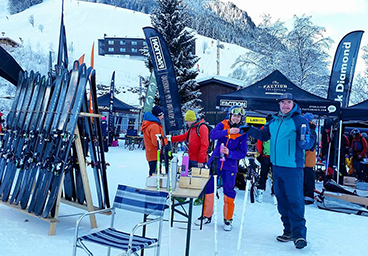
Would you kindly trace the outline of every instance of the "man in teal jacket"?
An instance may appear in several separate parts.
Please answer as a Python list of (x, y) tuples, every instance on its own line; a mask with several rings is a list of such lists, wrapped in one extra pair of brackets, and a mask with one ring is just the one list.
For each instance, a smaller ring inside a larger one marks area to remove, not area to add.
[(278, 203), (278, 208), (284, 228), (283, 235), (277, 236), (276, 240), (283, 242), (294, 241), (296, 249), (302, 249), (307, 245), (306, 236), (306, 228), (304, 214), (305, 209), (303, 191), (303, 184), (304, 150), (309, 148), (313, 145), (315, 138), (311, 138), (309, 126), (305, 118), (301, 115), (301, 111), (291, 93), (286, 93), (280, 96), (279, 100), (280, 112), (270, 122), (266, 124), (262, 130), (252, 127), (249, 130), (248, 134), (262, 141), (266, 141), (270, 139), (270, 157), (273, 167), (273, 174), (274, 190)]

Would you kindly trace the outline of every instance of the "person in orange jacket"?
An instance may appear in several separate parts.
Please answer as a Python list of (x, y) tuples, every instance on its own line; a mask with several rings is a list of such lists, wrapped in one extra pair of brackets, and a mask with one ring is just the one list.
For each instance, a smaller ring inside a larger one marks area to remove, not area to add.
[(200, 125), (205, 123), (203, 119), (197, 119), (195, 112), (191, 110), (188, 110), (185, 115), (184, 119), (188, 128), (188, 130), (183, 134), (172, 137), (172, 143), (186, 141), (188, 145), (189, 163), (189, 168), (194, 167), (204, 167), (205, 163), (207, 162), (208, 158), (207, 150), (209, 145), (209, 131), (206, 125)]
[(162, 108), (158, 106), (154, 106), (151, 112), (145, 112), (141, 128), (143, 135), (145, 147), (146, 156), (149, 166), (149, 176), (156, 172), (157, 160), (157, 139), (156, 134), (161, 134), (161, 138), (164, 138), (163, 130), (161, 122), (164, 117), (164, 112)]

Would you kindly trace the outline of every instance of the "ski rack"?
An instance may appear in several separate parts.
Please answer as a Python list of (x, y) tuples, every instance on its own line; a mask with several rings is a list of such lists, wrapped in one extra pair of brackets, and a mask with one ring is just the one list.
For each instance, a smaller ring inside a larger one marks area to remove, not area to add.
[[(64, 203), (70, 206), (85, 210), (89, 212), (93, 211), (98, 210), (98, 207), (93, 206), (93, 202), (88, 178), (87, 174), (86, 163), (84, 156), (83, 149), (80, 137), (80, 133), (77, 125), (74, 132), (75, 136), (75, 144), (78, 158), (85, 196), (86, 204), (82, 205), (76, 202), (69, 201), (62, 198), (62, 194), (63, 186), (60, 186), (58, 193), (57, 199), (55, 205), (55, 216), (52, 218), (49, 217), (45, 218), (38, 216), (28, 212), (28, 208), (23, 210), (19, 205), (9, 204), (8, 202), (4, 202), (0, 199), (0, 204), (6, 205), (8, 207), (31, 216), (50, 223), (48, 235), (51, 236), (55, 235), (56, 231), (56, 226), (59, 221), (59, 211), (60, 203)], [(99, 114), (80, 112), (78, 117), (103, 117)], [(90, 215), (90, 222), (91, 228), (97, 228), (97, 223), (95, 215)], [(61, 184), (63, 184), (64, 178), (64, 173), (63, 171)], [(106, 213), (111, 215), (111, 212)]]

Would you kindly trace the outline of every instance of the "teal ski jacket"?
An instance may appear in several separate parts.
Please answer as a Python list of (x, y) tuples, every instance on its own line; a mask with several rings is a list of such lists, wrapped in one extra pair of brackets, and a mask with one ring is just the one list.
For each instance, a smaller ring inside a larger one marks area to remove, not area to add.
[[(253, 137), (262, 141), (266, 141), (270, 139), (270, 158), (273, 165), (292, 168), (304, 168), (304, 163), (305, 151), (311, 148), (315, 141), (315, 137), (311, 135), (309, 124), (301, 114), (301, 111), (296, 102), (294, 108), (284, 116), (280, 111), (271, 121), (266, 124), (262, 130), (252, 127), (249, 129), (248, 134)], [(301, 138), (301, 134), (302, 124), (305, 124), (306, 134), (306, 139), (302, 141)]]

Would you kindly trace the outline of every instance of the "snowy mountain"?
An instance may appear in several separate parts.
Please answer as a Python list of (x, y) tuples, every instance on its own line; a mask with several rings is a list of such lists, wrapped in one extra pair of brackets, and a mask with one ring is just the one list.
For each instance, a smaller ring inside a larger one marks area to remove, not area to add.
[[(109, 84), (112, 72), (116, 70), (116, 86), (120, 88), (127, 93), (121, 93), (117, 97), (129, 104), (138, 105), (138, 95), (128, 92), (128, 88), (139, 87), (139, 76), (149, 76), (143, 61), (124, 57), (98, 56), (97, 44), (98, 39), (102, 39), (105, 34), (109, 37), (135, 37), (144, 38), (142, 27), (150, 26), (150, 19), (148, 15), (130, 10), (116, 7), (110, 5), (72, 0), (67, 0), (64, 7), (64, 20), (69, 51), (72, 50), (69, 57), (70, 62), (85, 53), (85, 63), (90, 62), (92, 44), (95, 43), (95, 68), (97, 72), (97, 83)], [(0, 1), (0, 28), (4, 35), (18, 42), (24, 46), (42, 52), (48, 57), (48, 51), (52, 51), (55, 62), (58, 44), (61, 12), (61, 1), (55, 0), (45, 0), (42, 4), (36, 5), (18, 14), (10, 15), (7, 10), (7, 1)], [(216, 40), (202, 36), (196, 35), (197, 40), (196, 47), (196, 53), (200, 58), (198, 65), (200, 72), (199, 77), (211, 76), (216, 74), (217, 47)], [(239, 55), (245, 53), (246, 49), (236, 45), (221, 43), (225, 46), (220, 51), (220, 75), (227, 76), (231, 71), (231, 66)], [(31, 15), (34, 19), (34, 26), (28, 21)], [(27, 67), (30, 63), (19, 62), (22, 67)], [(44, 70), (47, 71), (48, 61), (44, 61)]]

